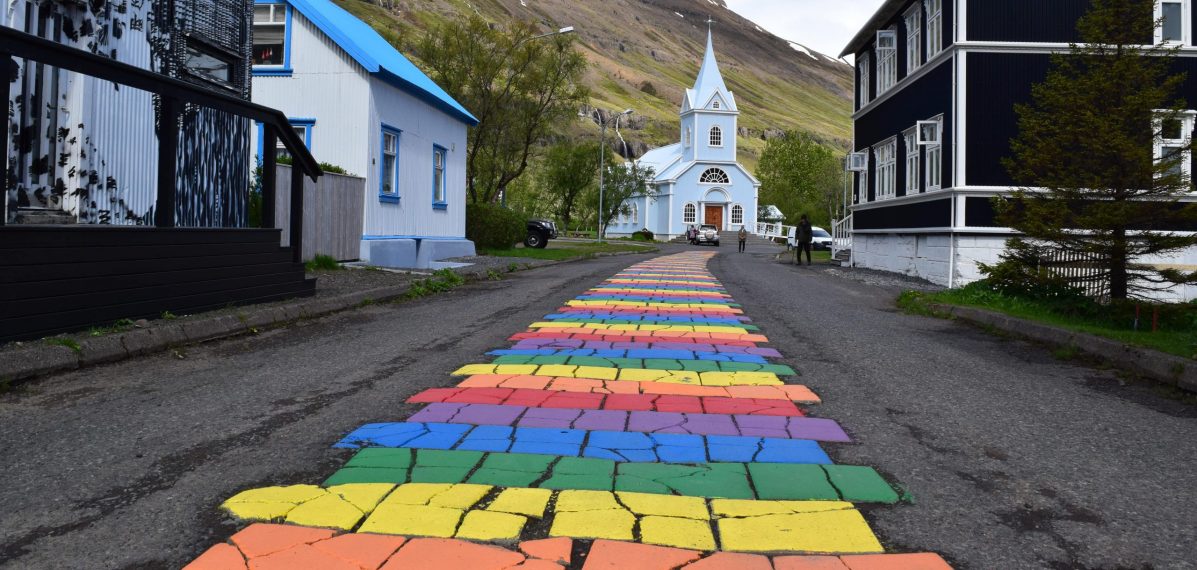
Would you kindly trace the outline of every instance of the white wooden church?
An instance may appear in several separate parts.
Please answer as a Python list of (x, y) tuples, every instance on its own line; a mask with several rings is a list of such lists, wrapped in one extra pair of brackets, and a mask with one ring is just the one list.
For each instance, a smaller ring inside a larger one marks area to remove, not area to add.
[(652, 168), (656, 174), (645, 194), (627, 202), (628, 213), (617, 218), (608, 228), (607, 234), (613, 236), (627, 235), (646, 228), (654, 233), (657, 240), (668, 240), (685, 234), (687, 227), (696, 224), (714, 224), (722, 231), (737, 231), (743, 225), (753, 232), (756, 224), (759, 181), (737, 162), (736, 139), (739, 113), (734, 94), (728, 90), (716, 61), (712, 38), (708, 32), (706, 53), (694, 87), (686, 91), (680, 112), (681, 122), (679, 142), (649, 151), (637, 161), (640, 166)]

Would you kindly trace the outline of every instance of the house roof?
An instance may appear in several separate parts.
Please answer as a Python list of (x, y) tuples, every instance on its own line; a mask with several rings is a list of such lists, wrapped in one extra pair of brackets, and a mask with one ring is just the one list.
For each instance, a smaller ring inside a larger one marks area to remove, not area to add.
[(901, 12), (909, 0), (886, 0), (844, 49), (839, 57), (842, 58), (848, 55), (853, 55), (860, 51), (875, 39), (876, 31)]
[(370, 73), (424, 101), (471, 126), (477, 125), (479, 120), (411, 62), (369, 25), (328, 0), (286, 0)]

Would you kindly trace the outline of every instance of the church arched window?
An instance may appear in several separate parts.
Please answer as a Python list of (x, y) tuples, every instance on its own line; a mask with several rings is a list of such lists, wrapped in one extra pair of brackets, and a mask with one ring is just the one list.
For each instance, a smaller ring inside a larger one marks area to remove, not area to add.
[(723, 146), (723, 142), (722, 131), (720, 127), (716, 126), (713, 126), (710, 131), (709, 142), (711, 147), (719, 147)]
[(683, 214), (683, 223), (688, 224), (696, 223), (697, 219), (697, 209), (694, 203), (688, 203), (684, 205)]
[(741, 205), (737, 204), (732, 207), (731, 214), (731, 223), (734, 225), (741, 225), (744, 223), (743, 208)]
[(638, 224), (638, 210), (637, 205), (634, 203), (630, 205), (630, 223), (634, 225)]
[(698, 182), (708, 184), (720, 184), (725, 185), (730, 184), (730, 179), (726, 172), (718, 168), (710, 168), (702, 173)]

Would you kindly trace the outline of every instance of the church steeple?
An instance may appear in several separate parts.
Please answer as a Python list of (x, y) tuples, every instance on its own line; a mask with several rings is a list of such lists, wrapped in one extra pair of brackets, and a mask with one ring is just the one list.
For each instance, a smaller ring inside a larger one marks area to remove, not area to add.
[(709, 28), (705, 55), (693, 88), (687, 92), (688, 100), (684, 106), (683, 112), (701, 109), (710, 109), (712, 99), (717, 93), (722, 101), (719, 110), (736, 112), (734, 97), (729, 91), (719, 68), (714, 49), (712, 32)]

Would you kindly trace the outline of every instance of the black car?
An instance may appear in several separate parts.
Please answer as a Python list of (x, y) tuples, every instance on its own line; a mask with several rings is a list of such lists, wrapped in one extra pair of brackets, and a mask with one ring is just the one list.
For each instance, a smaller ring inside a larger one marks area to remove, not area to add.
[(527, 235), (524, 241), (525, 246), (531, 248), (545, 248), (549, 240), (558, 238), (558, 232), (555, 223), (549, 220), (529, 220), (527, 223)]

